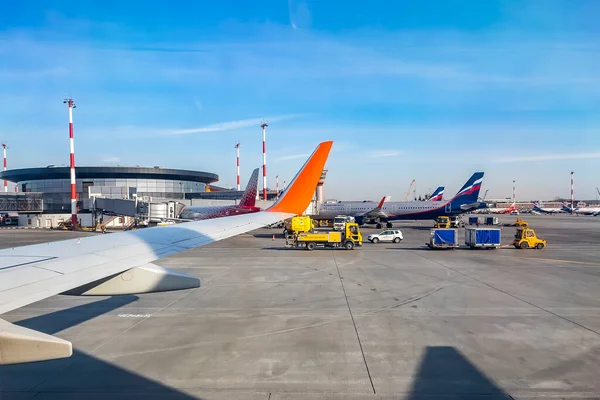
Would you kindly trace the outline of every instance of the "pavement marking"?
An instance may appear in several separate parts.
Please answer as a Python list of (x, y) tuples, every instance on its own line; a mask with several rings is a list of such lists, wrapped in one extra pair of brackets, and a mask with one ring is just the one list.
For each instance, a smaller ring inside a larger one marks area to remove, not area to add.
[[(543, 261), (551, 262), (568, 263), (572, 264), (591, 265), (600, 266), (600, 263), (594, 262), (575, 261), (571, 260), (555, 259), (542, 258), (534, 257), (520, 257), (517, 259), (522, 260)], [(511, 258), (515, 258), (516, 257), (509, 256), (497, 255), (497, 257)]]
[(333, 250), (331, 254), (336, 265), (336, 268), (341, 287), (344, 295), (353, 326), (355, 331), (358, 342), (362, 355), (368, 377), (374, 394), (376, 394), (376, 390), (373, 381), (369, 368), (362, 344), (361, 340), (351, 307), (348, 298), (345, 288), (344, 284), (338, 264), (335, 255), (335, 250)]
[(148, 318), (152, 316), (152, 314), (118, 314), (118, 317), (123, 318)]

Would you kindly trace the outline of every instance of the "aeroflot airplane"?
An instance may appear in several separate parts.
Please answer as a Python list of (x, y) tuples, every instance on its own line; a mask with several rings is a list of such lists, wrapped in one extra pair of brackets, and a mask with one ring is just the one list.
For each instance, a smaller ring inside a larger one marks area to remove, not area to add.
[(180, 219), (189, 220), (197, 220), (210, 219), (242, 214), (253, 213), (260, 211), (260, 207), (255, 207), (257, 191), (259, 170), (257, 167), (253, 172), (239, 204), (235, 205), (221, 206), (210, 206), (198, 207), (190, 206), (183, 209), (179, 217)]
[(444, 187), (438, 187), (433, 193), (427, 201), (434, 201), (434, 202), (443, 200)]
[(562, 213), (567, 212), (562, 208), (550, 208), (541, 206), (539, 203), (534, 202), (533, 205), (533, 210), (538, 212), (541, 213), (553, 214), (554, 213)]
[(575, 214), (590, 215), (596, 216), (600, 215), (600, 207), (576, 207), (572, 209), (571, 209), (570, 205), (567, 204), (563, 202), (562, 205), (563, 210), (569, 213), (574, 212)]
[[(238, 215), (214, 219), (188, 222), (162, 227), (156, 227), (104, 235), (97, 235), (61, 241), (0, 250), (0, 314), (10, 311), (58, 294), (79, 295), (113, 295), (147, 293), (187, 289), (200, 286), (200, 280), (194, 276), (152, 264), (155, 260), (193, 248), (201, 246), (275, 223), (304, 212), (310, 203), (331, 148), (333, 142), (324, 142), (319, 145), (276, 203), (266, 210), (250, 214)], [(0, 319), (0, 364), (11, 364), (68, 357), (72, 355), (72, 344), (66, 340), (37, 331), (15, 325)]]
[(443, 215), (449, 216), (462, 214), (486, 207), (486, 203), (478, 201), (478, 196), (480, 191), (484, 173), (478, 172), (473, 175), (451, 200), (434, 202), (430, 201), (396, 202), (385, 203), (384, 198), (379, 204), (360, 202), (348, 202), (326, 203), (322, 205), (318, 215), (312, 218), (317, 219), (332, 219), (338, 215), (354, 216), (358, 224), (376, 224), (379, 229), (384, 222), (388, 228), (392, 227), (392, 221), (399, 220), (427, 220), (436, 218)]

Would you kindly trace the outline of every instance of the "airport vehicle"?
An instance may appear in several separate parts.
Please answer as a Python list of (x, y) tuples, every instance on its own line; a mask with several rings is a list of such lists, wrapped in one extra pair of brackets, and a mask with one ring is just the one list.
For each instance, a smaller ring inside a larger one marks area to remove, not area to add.
[(260, 211), (260, 207), (256, 207), (256, 200), (259, 170), (257, 167), (252, 173), (243, 195), (238, 205), (216, 206), (205, 206), (197, 207), (193, 206), (185, 207), (181, 212), (178, 219), (189, 220), (200, 220), (218, 218), (226, 216), (238, 215), (242, 214), (253, 213)]
[(2, 225), (10, 226), (14, 226), (18, 225), (18, 216), (14, 216), (6, 215), (2, 217)]
[[(318, 246), (338, 248), (343, 248), (351, 251), (356, 246), (362, 246), (362, 236), (358, 224), (354, 222), (345, 223), (343, 232), (336, 231), (300, 233), (292, 237), (291, 245), (294, 247), (303, 247), (308, 250), (313, 250)], [(288, 241), (285, 243), (289, 245)]]
[(477, 225), (481, 223), (479, 217), (469, 217), (468, 221), (469, 225)]
[(436, 201), (442, 201), (443, 199), (444, 187), (438, 187), (431, 195), (426, 201), (431, 201), (435, 202)]
[(476, 172), (469, 179), (451, 200), (434, 202), (430, 201), (398, 202), (384, 202), (385, 198), (378, 204), (371, 202), (338, 202), (322, 204), (318, 214), (312, 217), (317, 220), (331, 219), (335, 216), (341, 214), (353, 216), (359, 224), (375, 224), (380, 229), (385, 222), (387, 228), (392, 228), (392, 222), (398, 220), (434, 220), (439, 216), (453, 216), (471, 212), (477, 209), (487, 207), (486, 203), (478, 201), (478, 197), (483, 179), (484, 172)]
[(458, 239), (458, 233), (457, 229), (433, 228), (430, 232), (430, 241), (425, 244), (432, 249), (453, 249), (459, 246)]
[(520, 249), (534, 248), (539, 249), (543, 249), (546, 245), (546, 241), (537, 237), (535, 232), (533, 228), (525, 227), (518, 227), (513, 242), (513, 247)]
[(439, 228), (450, 228), (450, 217), (446, 216), (439, 216), (436, 220), (434, 227)]
[(403, 239), (403, 233), (399, 230), (385, 230), (378, 233), (370, 234), (367, 238), (370, 242), (374, 243), (383, 242), (389, 242), (400, 243)]
[(336, 231), (343, 231), (345, 228), (346, 223), (351, 222), (355, 222), (355, 218), (350, 216), (340, 215), (341, 216), (336, 216), (333, 221), (333, 229)]
[(565, 212), (564, 208), (558, 208), (544, 207), (539, 204), (541, 203), (533, 203), (533, 210), (539, 212), (537, 213), (550, 214), (561, 214)]
[(498, 217), (486, 217), (485, 220), (485, 225), (497, 225), (499, 224), (499, 220)]
[(441, 216), (436, 219), (436, 221), (433, 227), (440, 228), (456, 228), (463, 227), (464, 223), (461, 217), (462, 216)]
[(517, 218), (515, 224), (515, 226), (520, 227), (527, 227), (528, 225), (528, 223), (524, 220), (521, 218)]
[(283, 232), (284, 236), (294, 233), (299, 233), (312, 232), (314, 229), (314, 224), (312, 219), (308, 216), (295, 216), (285, 221), (285, 227)]
[[(193, 248), (205, 245), (268, 225), (304, 212), (310, 203), (333, 143), (329, 141), (319, 145), (277, 201), (267, 210), (245, 215), (237, 215), (209, 220), (203, 220), (103, 235), (97, 235), (49, 243), (0, 250), (0, 314), (10, 311), (58, 294), (81, 295), (112, 295), (146, 293), (177, 290), (199, 287), (200, 282), (197, 277), (153, 264), (155, 260)], [(65, 340), (0, 320), (0, 364), (11, 364), (68, 357), (72, 355), (72, 344)]]
[(497, 228), (481, 227), (469, 227), (465, 229), (465, 245), (471, 248), (498, 248), (501, 244), (501, 229)]

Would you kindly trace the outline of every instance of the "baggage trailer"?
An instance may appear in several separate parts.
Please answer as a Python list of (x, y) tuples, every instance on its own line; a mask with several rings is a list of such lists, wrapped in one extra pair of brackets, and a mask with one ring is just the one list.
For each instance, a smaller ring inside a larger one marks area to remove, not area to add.
[(499, 220), (498, 217), (486, 217), (485, 220), (485, 225), (497, 225), (499, 224)]
[(501, 244), (501, 229), (497, 228), (483, 227), (469, 227), (465, 229), (465, 245), (471, 248), (498, 248)]
[(431, 232), (430, 241), (425, 244), (432, 249), (453, 249), (459, 246), (458, 239), (458, 229), (444, 229), (434, 228), (430, 230), (430, 234)]

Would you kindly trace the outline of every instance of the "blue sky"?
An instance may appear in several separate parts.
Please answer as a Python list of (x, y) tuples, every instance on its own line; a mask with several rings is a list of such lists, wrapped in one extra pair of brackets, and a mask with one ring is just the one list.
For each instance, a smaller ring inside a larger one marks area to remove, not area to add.
[(485, 170), (484, 188), (489, 188), (488, 197), (509, 197), (513, 178), (517, 181), (518, 199), (551, 198), (569, 194), (569, 171), (575, 171), (577, 198), (595, 198), (600, 181), (600, 25), (596, 23), (600, 5), (597, 1), (542, 0), (518, 1), (348, 1), (286, 0), (201, 2), (197, 1), (162, 2), (132, 1), (74, 2), (41, 1), (5, 3), (0, 19), (0, 140), (8, 142), (10, 168), (68, 163), (67, 110), (61, 99), (70, 94), (78, 106), (75, 111), (76, 161), (78, 165), (157, 165), (217, 172), (224, 186), (235, 185), (235, 142), (241, 141), (243, 181), (262, 162), (260, 118), (268, 119), (268, 158), (269, 186), (274, 186), (275, 174), (288, 181), (319, 141), (334, 139), (325, 196), (339, 199), (402, 198), (412, 179), (417, 179), (417, 194), (445, 184), (447, 197), (456, 191), (474, 170)]

